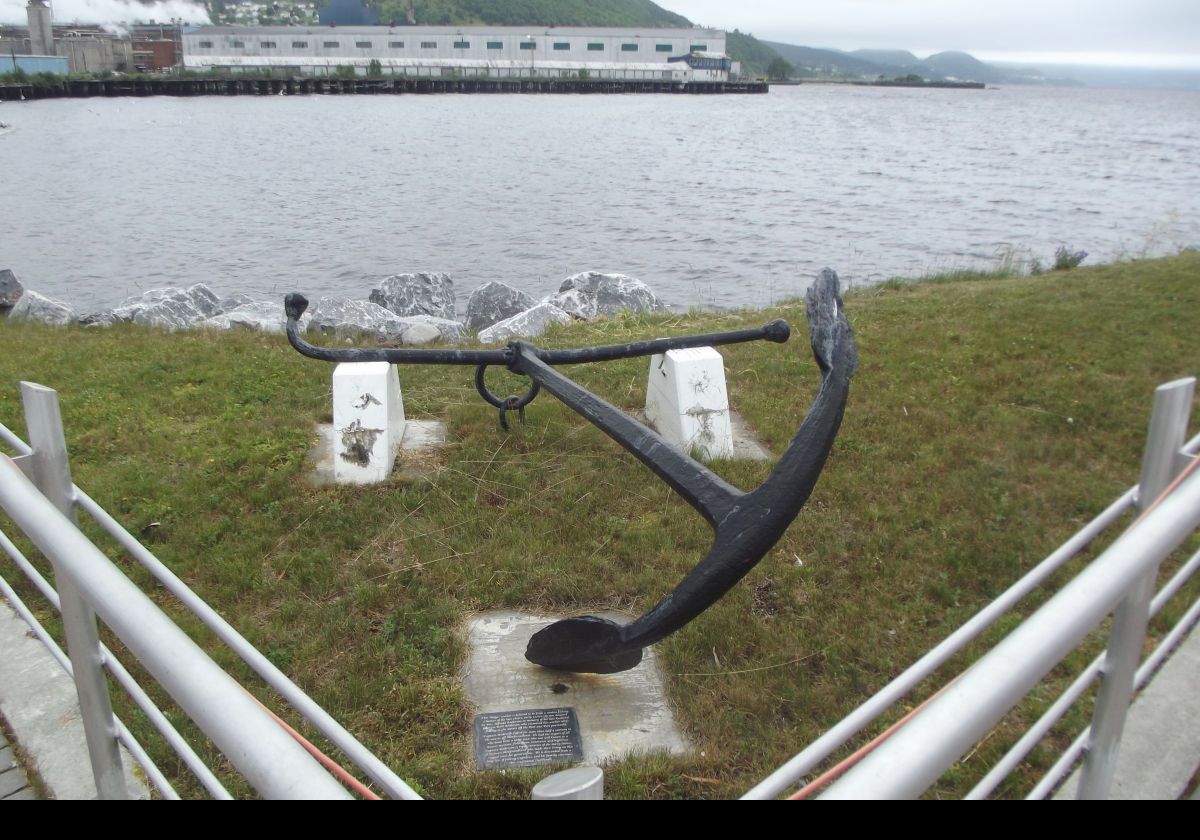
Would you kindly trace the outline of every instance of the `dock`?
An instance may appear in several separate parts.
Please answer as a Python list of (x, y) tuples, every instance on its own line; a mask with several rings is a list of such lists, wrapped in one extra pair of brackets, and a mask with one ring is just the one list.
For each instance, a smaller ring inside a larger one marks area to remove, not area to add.
[(374, 78), (359, 77), (351, 78), (307, 77), (278, 78), (242, 76), (222, 78), (124, 77), (105, 79), (64, 79), (56, 84), (36, 84), (32, 81), (13, 84), (0, 84), (0, 100), (13, 101), (62, 98), (176, 96), (361, 95), (434, 94), (684, 94), (700, 95), (768, 93), (769, 85), (761, 81), (707, 83), (639, 80), (540, 79)]

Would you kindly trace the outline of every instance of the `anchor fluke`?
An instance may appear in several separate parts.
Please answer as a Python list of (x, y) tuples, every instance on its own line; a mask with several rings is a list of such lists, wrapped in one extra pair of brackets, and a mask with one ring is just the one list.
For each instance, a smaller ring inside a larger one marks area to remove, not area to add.
[(628, 670), (639, 664), (642, 658), (642, 648), (625, 651), (610, 652), (621, 644), (621, 626), (608, 619), (587, 615), (560, 620), (537, 632), (530, 638), (525, 656), (528, 661), (549, 668), (580, 673), (608, 674)]

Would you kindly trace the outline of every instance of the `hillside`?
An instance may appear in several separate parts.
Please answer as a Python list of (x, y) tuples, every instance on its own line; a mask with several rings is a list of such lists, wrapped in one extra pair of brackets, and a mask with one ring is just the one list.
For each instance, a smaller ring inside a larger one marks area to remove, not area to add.
[[(667, 11), (649, 0), (414, 0), (417, 23), (427, 25), (480, 24), (505, 25), (667, 27), (691, 27), (691, 22), (683, 16)], [(407, 0), (381, 0), (375, 5), (382, 21), (405, 21), (407, 13)]]

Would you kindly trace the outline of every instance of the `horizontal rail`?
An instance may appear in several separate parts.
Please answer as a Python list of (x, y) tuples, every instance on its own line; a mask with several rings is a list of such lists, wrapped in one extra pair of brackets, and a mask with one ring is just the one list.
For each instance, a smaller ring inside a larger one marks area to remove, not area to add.
[(27, 455), (32, 454), (32, 448), (22, 440), (14, 433), (2, 424), (0, 424), (0, 440), (2, 440), (21, 455)]
[[(1197, 600), (1137, 671), (1134, 684), (1135, 690), (1140, 690), (1148, 681), (1170, 652), (1179, 644), (1183, 637), (1200, 619), (1200, 600)], [(1026, 797), (1030, 800), (1046, 799), (1085, 751), (1091, 732), (1091, 725), (1084, 729)]]
[[(1083, 693), (1101, 672), (1106, 654), (1101, 652), (1072, 684), (972, 790), (966, 795), (966, 799), (982, 799), (992, 792), (1025, 757)], [(1184, 564), (1152, 600), (1149, 611), (1151, 617), (1155, 616), (1183, 586), (1200, 565), (1200, 550)], [(1157, 647), (1142, 667), (1150, 669), (1145, 673), (1146, 678), (1172, 649), (1191, 623), (1184, 618)]]
[(825, 792), (825, 798), (897, 798), (918, 796), (1008, 712), (1040, 679), (1102, 621), (1135, 582), (1200, 526), (1200, 470), (1187, 478), (1043, 606), (978, 661), (918, 715)]
[[(0, 596), (4, 597), (60, 666), (70, 678), (74, 680), (74, 670), (69, 658), (24, 602), (10, 586), (4, 578), (0, 576)], [(178, 794), (138, 741), (118, 717), (114, 716), (113, 721), (118, 740), (125, 746), (142, 767), (152, 783), (166, 799), (179, 799)]]
[(1133, 506), (1137, 489), (1131, 488), (1008, 589), (901, 674), (824, 734), (745, 794), (743, 799), (767, 799), (780, 795), (924, 680), (1017, 604)]
[(349, 798), (349, 794), (255, 703), (253, 699), (130, 581), (42, 494), (7, 457), (0, 455), (0, 506), (35, 545), (71, 579), (97, 614), (258, 791), (271, 798)]
[[(145, 692), (110, 649), (102, 644), (103, 665), (125, 690), (168, 744), (172, 747), (206, 790), (217, 799), (231, 799), (232, 797), (213, 773)], [(0, 532), (0, 547), (12, 560), (53, 608), (61, 614), (61, 604), (58, 594), (50, 584), (3, 532)], [(73, 678), (73, 669), (65, 655), (55, 657)], [(47, 635), (43, 640), (53, 650), (58, 647)], [(32, 617), (31, 613), (26, 619), (28, 624)]]
[(179, 600), (181, 604), (195, 615), (303, 717), (307, 720), (390, 796), (403, 799), (421, 799), (418, 794), (262, 654), (133, 536), (92, 498), (76, 486), (74, 490), (78, 507), (87, 513)]

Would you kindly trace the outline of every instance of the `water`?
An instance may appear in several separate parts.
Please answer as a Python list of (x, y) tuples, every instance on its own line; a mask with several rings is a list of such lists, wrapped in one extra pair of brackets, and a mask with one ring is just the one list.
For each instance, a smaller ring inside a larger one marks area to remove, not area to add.
[(1059, 244), (1090, 251), (1089, 263), (1172, 252), (1200, 242), (1200, 92), (1017, 88), (959, 91), (803, 86), (774, 89), (768, 96), (383, 96), (77, 100), (4, 104), (0, 115), (0, 204), (0, 267), (11, 267), (26, 286), (67, 300), (86, 312), (146, 288), (204, 282), (219, 293), (367, 295), (374, 281), (398, 271), (447, 271), (463, 294), (489, 280), (505, 281), (537, 296), (554, 291), (565, 275), (592, 268), (640, 276), (676, 307), (759, 305), (801, 293), (816, 270), (829, 264), (852, 284), (1035, 257), (1050, 263)]

